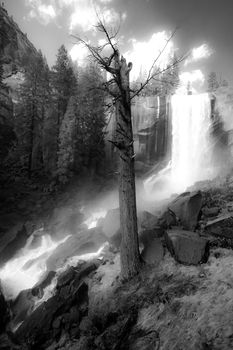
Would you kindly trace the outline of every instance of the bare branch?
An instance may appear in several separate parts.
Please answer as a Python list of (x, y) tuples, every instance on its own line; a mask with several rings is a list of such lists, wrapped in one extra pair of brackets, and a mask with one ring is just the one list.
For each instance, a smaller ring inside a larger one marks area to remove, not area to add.
[(156, 66), (156, 64), (161, 56), (164, 52), (167, 47), (168, 43), (171, 41), (175, 34), (177, 30), (177, 27), (172, 33), (170, 37), (166, 40), (166, 42), (164, 46), (157, 57), (156, 57), (151, 66), (148, 72), (145, 82), (141, 83), (141, 85), (139, 89), (135, 91), (131, 97), (131, 101), (136, 95), (137, 97), (140, 93), (148, 84), (154, 77), (167, 71), (176, 66), (182, 61), (184, 60), (184, 57), (180, 58), (182, 59), (177, 60), (170, 65), (165, 68), (166, 69), (160, 70), (159, 68), (155, 71), (157, 72), (152, 73), (154, 69)]
[[(144, 83), (141, 83), (141, 85), (139, 89), (134, 92), (130, 99), (132, 100), (134, 97), (139, 95), (142, 90), (146, 87), (151, 80), (156, 80), (155, 77), (166, 72), (177, 66), (179, 64), (187, 57), (185, 56), (183, 56), (171, 64), (169, 65), (165, 68), (161, 70), (158, 68), (151, 76), (151, 73), (152, 69), (150, 69), (149, 73), (147, 77), (147, 78)], [(159, 81), (161, 81), (161, 79), (156, 79)]]

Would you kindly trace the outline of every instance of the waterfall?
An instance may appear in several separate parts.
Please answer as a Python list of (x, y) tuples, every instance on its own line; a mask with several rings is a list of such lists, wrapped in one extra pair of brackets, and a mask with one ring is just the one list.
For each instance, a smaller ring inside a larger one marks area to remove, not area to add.
[(211, 112), (209, 95), (206, 93), (194, 95), (173, 95), (171, 99), (171, 116), (172, 138), (172, 142), (171, 159), (167, 167), (163, 169), (158, 173), (152, 175), (143, 183), (148, 194), (155, 192), (161, 194), (157, 197), (165, 198), (173, 193), (178, 193), (183, 191), (189, 186), (198, 181), (208, 179), (212, 177), (211, 168), (212, 149), (210, 139), (211, 121), (210, 116)]
[(177, 189), (183, 190), (188, 186), (198, 181), (206, 179), (211, 176), (210, 170), (211, 155), (210, 132), (211, 123), (210, 114), (210, 101), (209, 96), (206, 92), (202, 94), (194, 95), (174, 95), (171, 100), (172, 116), (172, 147), (171, 170), (171, 179)]

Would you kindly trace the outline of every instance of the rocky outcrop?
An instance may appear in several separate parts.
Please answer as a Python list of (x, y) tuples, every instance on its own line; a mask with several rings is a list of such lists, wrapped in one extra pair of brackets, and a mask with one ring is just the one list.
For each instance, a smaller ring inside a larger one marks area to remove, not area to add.
[(28, 40), (27, 35), (23, 33), (14, 21), (12, 17), (9, 16), (5, 8), (0, 4), (0, 64), (3, 69), (3, 84), (0, 82), (0, 163), (6, 157), (12, 144), (16, 139), (13, 126), (13, 104), (12, 100), (15, 100), (17, 95), (17, 90), (23, 79), (23, 74), (25, 63), (23, 58), (33, 55), (37, 56), (38, 52), (31, 42)]
[(0, 55), (4, 68), (5, 77), (10, 76), (16, 73), (23, 64), (23, 57), (29, 54), (33, 54), (37, 55), (37, 51), (33, 44), (28, 40), (27, 35), (22, 32), (12, 17), (9, 16), (6, 10), (0, 4)]
[(198, 221), (198, 216), (199, 216), (202, 205), (202, 195), (200, 191), (196, 192), (186, 192), (178, 196), (174, 201), (169, 204), (169, 210), (173, 213), (174, 213), (177, 218), (180, 222), (181, 226), (183, 226), (184, 229), (191, 230), (195, 229), (196, 226)]
[[(55, 294), (46, 302), (42, 304), (29, 316), (28, 316), (16, 332), (16, 336), (19, 341), (23, 343), (29, 343), (32, 349), (46, 348), (45, 343), (48, 347), (52, 343), (54, 339), (60, 339), (60, 342), (65, 341), (64, 337), (64, 333), (68, 333), (72, 336), (78, 335), (80, 331), (79, 326), (82, 319), (87, 316), (88, 306), (88, 286), (85, 279), (89, 274), (97, 269), (100, 264), (99, 260), (95, 260), (81, 265), (75, 268), (71, 268), (64, 272), (58, 279)], [(84, 320), (83, 322), (81, 327), (84, 327)]]
[(165, 234), (165, 238), (168, 249), (172, 255), (178, 262), (189, 265), (196, 265), (202, 262), (206, 262), (208, 258), (209, 252), (208, 240), (199, 236), (198, 233), (179, 229), (175, 229), (173, 230), (167, 230)]

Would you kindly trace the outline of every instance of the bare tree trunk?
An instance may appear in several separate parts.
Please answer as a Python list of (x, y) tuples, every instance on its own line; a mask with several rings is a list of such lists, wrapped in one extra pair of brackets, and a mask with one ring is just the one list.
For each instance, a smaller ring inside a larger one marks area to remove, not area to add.
[(116, 104), (116, 145), (119, 151), (119, 196), (120, 218), (120, 222), (122, 238), (121, 245), (121, 271), (123, 279), (128, 279), (138, 273), (140, 268), (140, 257), (138, 239), (136, 201), (134, 163), (134, 154), (133, 137), (131, 115), (131, 106), (129, 84), (129, 74), (130, 68), (127, 66), (124, 58), (120, 59), (116, 56), (116, 66), (118, 66), (120, 75), (119, 76), (118, 88), (120, 89), (120, 94)]

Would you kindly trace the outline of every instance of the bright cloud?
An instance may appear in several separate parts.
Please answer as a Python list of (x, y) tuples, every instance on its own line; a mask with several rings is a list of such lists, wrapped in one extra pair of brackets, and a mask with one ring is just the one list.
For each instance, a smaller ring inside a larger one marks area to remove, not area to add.
[(185, 65), (189, 64), (189, 63), (197, 61), (201, 59), (207, 58), (212, 55), (213, 51), (207, 44), (203, 44), (196, 48), (193, 48), (190, 55), (185, 62)]
[(140, 75), (148, 73), (148, 72), (156, 58), (157, 58), (156, 66), (162, 69), (166, 67), (169, 63), (170, 58), (174, 51), (174, 47), (172, 41), (168, 41), (169, 37), (165, 31), (161, 31), (163, 32), (154, 33), (148, 41), (141, 42), (131, 38), (131, 42), (133, 47), (131, 51), (126, 52), (125, 56), (127, 60), (133, 63), (133, 67), (131, 75), (131, 80), (136, 80)]
[(87, 48), (80, 44), (75, 44), (71, 49), (69, 52), (70, 55), (72, 60), (77, 62), (79, 66), (80, 65), (83, 65), (88, 55), (88, 51)]
[[(116, 11), (112, 8), (103, 7), (99, 5), (93, 6), (92, 0), (79, 0), (74, 3), (72, 14), (70, 18), (70, 23), (69, 28), (72, 33), (76, 28), (80, 27), (84, 32), (88, 31), (93, 30), (93, 26), (95, 26), (98, 22), (98, 18), (96, 13), (100, 15), (101, 19), (105, 22), (103, 23), (113, 25), (118, 21), (119, 17)], [(123, 21), (126, 17), (126, 14), (123, 14), (122, 17)]]
[(185, 84), (190, 83), (199, 82), (204, 83), (205, 78), (204, 75), (201, 70), (197, 69), (199, 70), (195, 70), (188, 72), (184, 72), (179, 75), (179, 76), (181, 83)]

